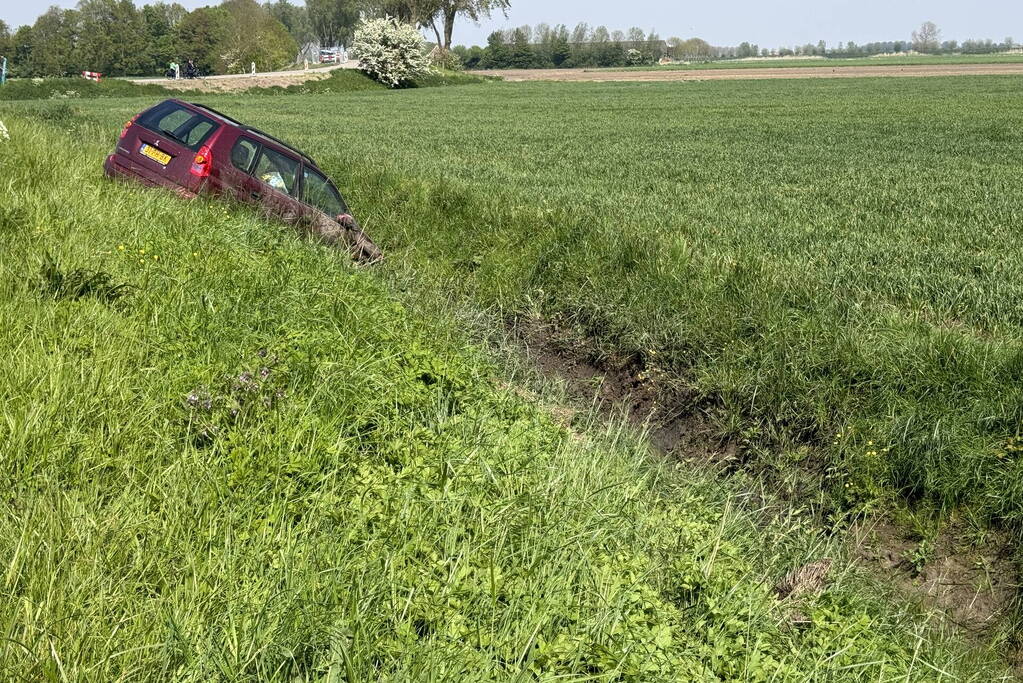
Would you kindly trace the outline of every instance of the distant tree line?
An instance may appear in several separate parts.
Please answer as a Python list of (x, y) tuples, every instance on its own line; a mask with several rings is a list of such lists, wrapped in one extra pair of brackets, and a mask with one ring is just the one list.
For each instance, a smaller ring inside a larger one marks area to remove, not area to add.
[(0, 54), (8, 57), (12, 77), (64, 76), (87, 70), (113, 75), (163, 74), (171, 61), (194, 59), (204, 73), (246, 72), (253, 61), (260, 70), (280, 68), (296, 61), (301, 48), (349, 45), (362, 18), (393, 16), (433, 34), (442, 48), (449, 49), (455, 21), (461, 16), (476, 21), (508, 8), (511, 0), (305, 0), (304, 5), (285, 0), (271, 0), (260, 4), (255, 0), (226, 0), (220, 4), (189, 11), (176, 2), (157, 1), (139, 8), (130, 0), (81, 0), (74, 9), (50, 8), (31, 25), (13, 29), (0, 20)]
[(173, 61), (195, 60), (201, 71), (208, 73), (245, 72), (254, 61), (260, 71), (280, 68), (298, 60), (300, 49), (349, 45), (360, 18), (390, 15), (420, 27), (435, 39), (442, 52), (453, 51), (467, 69), (609, 67), (649, 64), (665, 57), (678, 62), (780, 56), (855, 57), (909, 52), (983, 54), (1018, 48), (1011, 37), (998, 42), (992, 40), (942, 41), (939, 28), (927, 21), (908, 39), (859, 45), (851, 41), (829, 46), (823, 41), (798, 46), (769, 49), (747, 42), (731, 47), (713, 46), (699, 38), (663, 40), (656, 32), (634, 27), (624, 31), (581, 23), (575, 26), (541, 24), (491, 33), (485, 47), (450, 47), (453, 27), (458, 17), (477, 20), (508, 8), (511, 0), (305, 0), (304, 6), (287, 0), (226, 0), (221, 4), (188, 11), (178, 3), (155, 2), (139, 8), (130, 0), (81, 0), (74, 9), (49, 8), (31, 25), (13, 29), (0, 20), (0, 55), (7, 56), (12, 77), (62, 76), (89, 70), (111, 75), (159, 74)]
[[(456, 46), (452, 49), (466, 68), (494, 69), (501, 68), (543, 68), (606, 67), (651, 63), (669, 52), (668, 44), (654, 31), (646, 32), (637, 26), (626, 31), (618, 30), (610, 31), (604, 26), (591, 27), (583, 22), (570, 31), (566, 25), (551, 26), (542, 22), (535, 27), (527, 26), (491, 33), (485, 47)], [(698, 41), (704, 46), (709, 47), (702, 41)]]
[(1002, 52), (1020, 47), (1010, 37), (999, 43), (992, 40), (941, 41), (939, 28), (931, 22), (926, 22), (907, 40), (883, 41), (858, 45), (852, 41), (829, 46), (823, 41), (790, 47), (764, 48), (747, 41), (735, 46), (714, 46), (699, 38), (684, 39), (673, 36), (663, 41), (654, 29), (647, 33), (639, 28), (611, 31), (603, 26), (594, 27), (581, 23), (571, 30), (565, 25), (552, 26), (541, 24), (494, 32), (488, 38), (486, 46), (456, 46), (453, 50), (465, 67), (471, 69), (607, 67), (651, 64), (665, 57), (674, 61), (697, 61), (792, 56), (845, 58), (914, 52), (933, 54), (980, 54)]
[(212, 73), (247, 71), (253, 61), (261, 69), (280, 68), (295, 61), (300, 45), (311, 35), (304, 8), (291, 5), (285, 0), (260, 6), (255, 0), (229, 0), (215, 7), (203, 7), (190, 12), (177, 3), (156, 2), (139, 8), (130, 0), (81, 0), (73, 10), (52, 6), (30, 26), (23, 26), (13, 31), (0, 21), (0, 54), (7, 56), (14, 77), (64, 76), (85, 70), (96, 71), (109, 75), (163, 74), (171, 61), (195, 60), (202, 71)]

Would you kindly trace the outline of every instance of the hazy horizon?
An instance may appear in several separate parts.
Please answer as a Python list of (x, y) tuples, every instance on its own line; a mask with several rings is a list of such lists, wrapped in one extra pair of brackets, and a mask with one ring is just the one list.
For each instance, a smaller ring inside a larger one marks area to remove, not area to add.
[[(806, 0), (777, 0), (771, 4), (741, 0), (737, 3), (685, 8), (655, 0), (637, 0), (627, 4), (585, 2), (581, 0), (563, 0), (556, 5), (538, 0), (514, 0), (506, 18), (499, 13), (478, 25), (462, 20), (456, 25), (454, 40), (456, 44), (484, 44), (491, 31), (544, 22), (553, 25), (564, 23), (570, 28), (581, 21), (596, 26), (603, 25), (612, 30), (637, 26), (647, 31), (654, 29), (663, 37), (700, 37), (715, 45), (733, 46), (745, 41), (769, 48), (801, 45), (825, 40), (830, 45), (851, 41), (858, 43), (909, 39), (911, 32), (924, 21), (933, 21), (941, 28), (943, 40), (990, 39), (999, 41), (1007, 37), (1023, 38), (1023, 3), (1000, 0), (979, 1), (971, 4), (950, 0), (855, 0), (834, 0), (823, 3)], [(13, 30), (22, 24), (30, 24), (52, 4), (73, 8), (75, 1), (64, 0), (56, 2), (25, 2), (0, 10), (0, 16)], [(200, 0), (180, 0), (187, 9), (219, 3)]]

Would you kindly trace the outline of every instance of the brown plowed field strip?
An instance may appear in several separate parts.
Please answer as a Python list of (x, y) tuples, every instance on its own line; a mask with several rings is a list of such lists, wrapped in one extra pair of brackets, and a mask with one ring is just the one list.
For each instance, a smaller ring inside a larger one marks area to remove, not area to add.
[(703, 81), (712, 80), (834, 78), (877, 77), (915, 77), (993, 75), (1023, 75), (1023, 63), (992, 64), (879, 66), (805, 67), (672, 70), (635, 70), (615, 71), (576, 69), (535, 69), (482, 71), (474, 73), (499, 76), (508, 81), (578, 81), (595, 82), (614, 81), (647, 82)]

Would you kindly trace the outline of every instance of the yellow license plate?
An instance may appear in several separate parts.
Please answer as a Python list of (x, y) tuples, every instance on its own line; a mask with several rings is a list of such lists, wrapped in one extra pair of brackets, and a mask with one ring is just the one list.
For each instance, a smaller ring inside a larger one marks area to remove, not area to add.
[(171, 159), (170, 155), (155, 148), (147, 144), (143, 144), (140, 149), (141, 154), (150, 158), (165, 166), (168, 164)]

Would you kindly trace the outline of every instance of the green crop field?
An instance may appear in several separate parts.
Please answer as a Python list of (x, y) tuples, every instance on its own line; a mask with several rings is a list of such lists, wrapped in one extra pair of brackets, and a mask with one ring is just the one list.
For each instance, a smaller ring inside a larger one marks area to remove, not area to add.
[[(1016, 78), (983, 78), (667, 84), (492, 84), (408, 91), (203, 97), (203, 101), (306, 148), (338, 181), (367, 231), (389, 254), (383, 267), (361, 270), (238, 207), (105, 182), (99, 168), (121, 125), (154, 98), (3, 103), (10, 140), (0, 140), (0, 391), (6, 398), (0, 432), (5, 497), (0, 507), (0, 670), (25, 680), (1009, 680), (997, 656), (1003, 634), (971, 644), (851, 565), (841, 518), (907, 503), (1018, 531), (1023, 520), (1023, 465), (1016, 455), (1023, 365), (1018, 161), (1023, 113)], [(584, 412), (569, 421), (554, 388), (517, 370), (514, 349), (485, 347), (505, 322), (524, 315), (556, 321), (610, 356), (632, 358), (671, 395), (687, 395), (741, 450), (747, 471), (728, 480), (678, 459), (655, 457), (631, 428)], [(781, 499), (756, 484), (759, 464), (781, 459), (822, 473), (815, 499)], [(825, 590), (781, 601), (771, 589), (784, 572), (826, 556), (836, 561)]]
[(876, 66), (896, 66), (990, 64), (1015, 63), (1023, 62), (1023, 53), (995, 53), (976, 55), (938, 55), (880, 56), (853, 58), (786, 58), (739, 60), (726, 60), (632, 67), (619, 67), (607, 71), (651, 70), (747, 69), (766, 68)]

